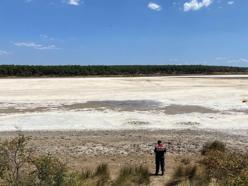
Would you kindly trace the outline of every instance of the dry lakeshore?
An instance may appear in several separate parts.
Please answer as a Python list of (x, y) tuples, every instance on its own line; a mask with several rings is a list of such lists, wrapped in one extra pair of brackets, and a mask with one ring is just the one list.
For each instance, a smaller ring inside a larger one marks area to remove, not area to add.
[[(164, 185), (169, 179), (179, 162), (181, 158), (190, 158), (193, 156), (198, 155), (203, 144), (209, 141), (218, 140), (225, 142), (228, 148), (237, 151), (244, 152), (248, 150), (248, 140), (247, 136), (241, 135), (229, 134), (217, 131), (193, 130), (186, 130), (137, 130), (105, 131), (42, 131), (22, 132), (26, 136), (30, 136), (31, 140), (29, 144), (31, 148), (33, 148), (35, 153), (40, 154), (45, 154), (50, 153), (55, 156), (66, 162), (68, 166), (74, 170), (87, 169), (93, 169), (102, 163), (106, 163), (109, 165), (111, 172), (111, 177), (115, 179), (121, 167), (128, 165), (143, 165), (148, 167), (151, 174), (154, 173), (154, 161), (153, 146), (157, 139), (162, 139), (167, 146), (168, 152), (166, 155), (166, 175), (163, 177), (151, 177), (151, 185)], [(9, 139), (14, 137), (18, 134), (15, 132), (0, 132), (1, 139)]]
[(166, 158), (167, 175), (163, 177), (151, 177), (152, 185), (163, 185), (169, 178), (180, 157), (199, 153), (203, 144), (209, 141), (218, 140), (225, 142), (227, 147), (236, 151), (244, 152), (248, 150), (248, 76), (243, 75), (233, 76), (210, 76), (148, 77), (134, 78), (130, 77), (114, 78), (55, 78), (33, 79), (0, 79), (0, 136), (2, 140), (16, 136), (16, 131), (22, 131), (27, 136), (31, 136), (30, 146), (38, 153), (44, 154), (49, 152), (63, 159), (69, 166), (77, 169), (86, 167), (93, 168), (103, 162), (108, 163), (112, 172), (111, 176), (114, 178), (121, 166), (128, 164), (147, 165), (152, 174), (154, 170), (154, 162), (153, 147), (155, 142), (159, 139), (163, 140), (169, 149)]

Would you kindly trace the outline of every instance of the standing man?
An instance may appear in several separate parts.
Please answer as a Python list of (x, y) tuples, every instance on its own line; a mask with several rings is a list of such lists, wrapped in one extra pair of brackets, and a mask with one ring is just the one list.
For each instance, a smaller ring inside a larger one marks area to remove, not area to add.
[(155, 151), (155, 157), (156, 167), (156, 171), (155, 175), (158, 175), (159, 171), (160, 166), (161, 167), (162, 175), (164, 175), (164, 170), (165, 164), (164, 160), (165, 158), (166, 148), (164, 144), (161, 144), (163, 143), (159, 140), (155, 146), (154, 153)]

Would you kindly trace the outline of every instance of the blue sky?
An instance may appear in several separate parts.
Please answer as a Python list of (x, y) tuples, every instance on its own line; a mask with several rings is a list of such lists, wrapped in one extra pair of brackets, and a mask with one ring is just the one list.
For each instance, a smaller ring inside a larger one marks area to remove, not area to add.
[(152, 1), (146, 0), (0, 0), (0, 64), (18, 64), (53, 65), (60, 64), (101, 65), (150, 64), (204, 64), (215, 65), (248, 66), (248, 0), (156, 0)]

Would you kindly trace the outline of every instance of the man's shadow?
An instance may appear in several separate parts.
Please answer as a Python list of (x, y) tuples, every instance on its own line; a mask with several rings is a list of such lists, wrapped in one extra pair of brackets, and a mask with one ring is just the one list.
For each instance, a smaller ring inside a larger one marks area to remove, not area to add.
[(165, 176), (161, 174), (149, 173), (150, 178), (152, 176), (157, 176), (155, 177), (160, 176)]

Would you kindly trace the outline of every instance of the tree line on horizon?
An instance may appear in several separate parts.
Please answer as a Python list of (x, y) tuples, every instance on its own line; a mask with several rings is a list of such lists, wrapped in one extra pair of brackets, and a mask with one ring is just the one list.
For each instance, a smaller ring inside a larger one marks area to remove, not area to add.
[(106, 66), (102, 65), (92, 66), (68, 65), (49, 66), (35, 65), (0, 65), (0, 77), (47, 77), (59, 77), (82, 76), (128, 76), (157, 75), (172, 75), (195, 74), (222, 74), (243, 73), (248, 73), (248, 68), (242, 67), (216, 66), (194, 65), (116, 65)]

